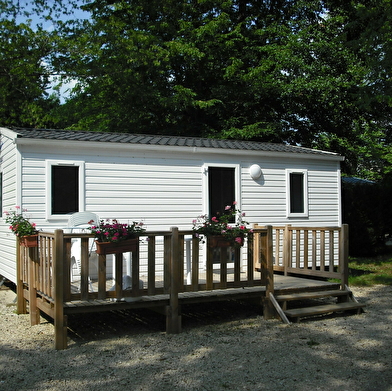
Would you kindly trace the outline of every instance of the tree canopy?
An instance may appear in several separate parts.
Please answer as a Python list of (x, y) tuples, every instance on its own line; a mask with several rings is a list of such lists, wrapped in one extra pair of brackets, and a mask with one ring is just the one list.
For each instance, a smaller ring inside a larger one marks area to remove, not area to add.
[[(1, 1), (2, 8), (7, 11), (8, 20), (2, 19), (1, 88), (3, 100), (0, 107), (2, 124), (63, 127), (88, 130), (233, 138), (287, 143), (338, 152), (346, 156), (343, 172), (376, 180), (392, 170), (391, 130), (392, 98), (390, 67), (392, 51), (391, 29), (392, 7), (389, 0), (253, 0), (82, 0), (78, 1), (54, 0), (48, 5), (45, 1), (35, 0), (25, 9), (11, 7), (12, 1)], [(18, 23), (8, 16), (29, 11), (54, 24), (51, 30)], [(55, 78), (61, 83), (72, 82), (74, 87), (64, 103), (47, 93)], [(71, 14), (80, 7), (89, 15), (89, 19), (79, 19)], [(13, 82), (16, 76), (22, 88)]]

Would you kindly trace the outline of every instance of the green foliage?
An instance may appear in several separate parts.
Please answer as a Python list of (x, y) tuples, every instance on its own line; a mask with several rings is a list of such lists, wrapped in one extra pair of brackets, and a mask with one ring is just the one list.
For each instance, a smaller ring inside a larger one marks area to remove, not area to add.
[(133, 222), (130, 224), (124, 223), (120, 223), (115, 219), (111, 220), (101, 220), (98, 226), (93, 225), (89, 228), (94, 235), (98, 242), (110, 242), (117, 243), (127, 239), (135, 238), (146, 232), (142, 222)]
[(214, 216), (203, 215), (194, 220), (192, 229), (195, 236), (199, 238), (204, 243), (206, 238), (210, 236), (223, 236), (228, 241), (234, 243), (232, 244), (239, 247), (244, 244), (244, 240), (252, 230), (245, 225), (249, 224), (244, 220), (245, 215), (246, 214), (235, 208), (236, 202), (233, 202), (233, 205), (229, 205), (225, 207), (225, 213), (218, 213)]
[(59, 105), (59, 99), (46, 92), (50, 85), (50, 71), (44, 60), (53, 49), (50, 34), (39, 28), (33, 30), (29, 24), (19, 23), (14, 19), (1, 12), (0, 25), (1, 34), (0, 39), (0, 124), (8, 126), (42, 127), (53, 126), (54, 122), (50, 114), (53, 109)]
[(392, 176), (387, 176), (384, 181), (376, 183), (347, 183), (343, 181), (343, 222), (349, 225), (349, 254), (352, 256), (371, 256), (385, 251), (385, 243), (387, 235), (392, 235), (392, 206), (390, 199), (392, 192)]
[[(344, 173), (378, 180), (392, 169), (391, 141), (392, 87), (389, 71), (392, 55), (392, 7), (389, 0), (316, 0), (256, 1), (232, 0), (132, 0), (54, 0), (49, 4), (42, 0), (31, 0), (35, 14), (53, 23), (54, 30), (50, 33), (42, 28), (33, 29), (26, 25), (3, 25), (8, 38), (3, 39), (3, 47), (10, 50), (0, 62), (3, 68), (1, 91), (4, 98), (0, 105), (2, 123), (23, 126), (54, 126), (74, 129), (142, 133), (176, 134), (282, 142), (338, 152), (347, 157), (343, 165)], [(54, 76), (59, 86), (66, 83), (75, 84), (65, 104), (47, 95), (46, 90)], [(81, 7), (92, 16), (85, 20), (59, 18), (62, 12), (72, 13), (77, 7)], [(2, 2), (7, 17), (30, 10), (8, 0)]]
[(33, 235), (38, 233), (35, 223), (31, 223), (28, 218), (23, 215), (26, 210), (21, 211), (20, 207), (16, 206), (16, 211), (8, 211), (4, 212), (5, 216), (5, 223), (10, 224), (9, 228), (16, 236), (21, 237), (28, 235)]
[(391, 285), (392, 283), (392, 257), (390, 253), (382, 256), (378, 256), (373, 258), (354, 258), (350, 259), (349, 266), (351, 273), (349, 277), (349, 286), (371, 286), (376, 284)]

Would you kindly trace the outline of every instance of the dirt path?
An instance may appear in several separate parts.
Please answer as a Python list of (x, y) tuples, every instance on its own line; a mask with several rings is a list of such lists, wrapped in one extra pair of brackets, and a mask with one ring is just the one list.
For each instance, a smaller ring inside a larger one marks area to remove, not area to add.
[(28, 315), (16, 315), (13, 291), (0, 289), (0, 390), (14, 391), (33, 390), (61, 391), (65, 390), (146, 391), (184, 390), (188, 391), (267, 390), (314, 391), (392, 391), (392, 286), (376, 286), (369, 288), (352, 288), (358, 300), (367, 305), (365, 314), (342, 317), (330, 317), (287, 326), (276, 320), (264, 321), (253, 306), (233, 303), (185, 308), (183, 318), (183, 333), (176, 335), (165, 335), (163, 317), (146, 311), (82, 315), (69, 318), (69, 349), (62, 351), (53, 350), (53, 325), (42, 317), (40, 325), (31, 327)]

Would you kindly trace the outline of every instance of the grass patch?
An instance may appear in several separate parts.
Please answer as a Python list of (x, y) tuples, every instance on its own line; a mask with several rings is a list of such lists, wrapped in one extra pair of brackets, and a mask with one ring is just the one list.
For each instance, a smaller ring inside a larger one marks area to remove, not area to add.
[(349, 262), (350, 275), (349, 276), (349, 286), (371, 286), (377, 284), (392, 285), (392, 254), (387, 254), (374, 257), (354, 258), (350, 257)]

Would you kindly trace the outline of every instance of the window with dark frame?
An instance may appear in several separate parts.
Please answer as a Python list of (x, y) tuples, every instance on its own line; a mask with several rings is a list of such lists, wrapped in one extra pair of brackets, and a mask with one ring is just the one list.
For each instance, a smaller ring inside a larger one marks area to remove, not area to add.
[(290, 213), (305, 213), (304, 187), (304, 173), (297, 173), (293, 172), (295, 173), (290, 173)]
[(69, 166), (53, 165), (51, 171), (52, 186), (51, 191), (51, 214), (53, 215), (74, 213), (79, 211), (79, 166)]

